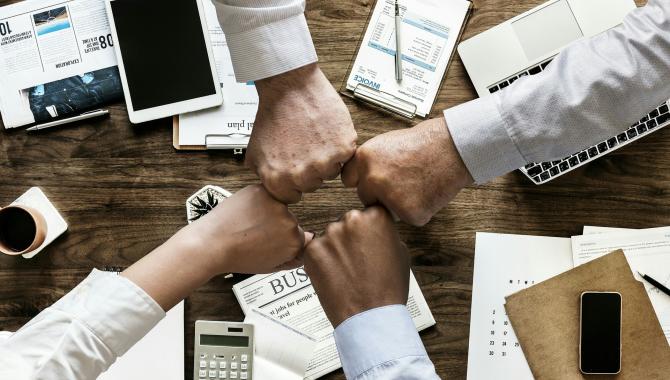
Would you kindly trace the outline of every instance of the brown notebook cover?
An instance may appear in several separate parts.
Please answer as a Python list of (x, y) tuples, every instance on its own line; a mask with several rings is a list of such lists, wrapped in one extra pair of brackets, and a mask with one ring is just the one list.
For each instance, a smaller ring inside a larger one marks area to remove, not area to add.
[[(506, 311), (534, 376), (537, 380), (548, 379), (570, 380), (575, 379), (664, 379), (670, 379), (670, 349), (643, 284), (635, 279), (623, 252), (618, 250), (524, 290), (506, 297)], [(579, 370), (579, 348), (580, 294), (585, 291), (618, 291), (622, 296), (622, 369), (619, 375), (583, 375)]]

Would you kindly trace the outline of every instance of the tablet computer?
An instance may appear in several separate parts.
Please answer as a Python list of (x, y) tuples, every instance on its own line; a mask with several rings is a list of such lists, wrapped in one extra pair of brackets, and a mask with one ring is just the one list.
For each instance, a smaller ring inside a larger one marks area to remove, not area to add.
[(106, 0), (107, 11), (130, 121), (134, 124), (217, 106), (222, 104), (222, 96), (211, 45), (202, 0), (164, 0), (158, 1)]

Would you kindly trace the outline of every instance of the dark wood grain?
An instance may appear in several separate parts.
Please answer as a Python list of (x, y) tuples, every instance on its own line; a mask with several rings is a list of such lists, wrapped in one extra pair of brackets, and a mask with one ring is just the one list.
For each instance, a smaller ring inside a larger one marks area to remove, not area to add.
[[(258, 181), (240, 162), (227, 153), (182, 153), (173, 151), (169, 119), (132, 127), (122, 104), (114, 104), (110, 118), (32, 135), (19, 130), (0, 132), (0, 205), (8, 204), (31, 186), (40, 186), (67, 219), (70, 231), (32, 261), (0, 255), (0, 330), (16, 329), (74, 287), (94, 267), (130, 265), (162, 242), (185, 224), (184, 200), (205, 184), (216, 184), (233, 191)], [(441, 377), (462, 380), (466, 375), (475, 230), (568, 237), (580, 233), (583, 224), (639, 228), (670, 225), (670, 129), (664, 129), (637, 143), (628, 146), (544, 186), (537, 187), (515, 172), (482, 186), (467, 188), (425, 228), (399, 227), (411, 250), (413, 268), (438, 324), (421, 335)], [(335, 87), (340, 87), (373, 4), (371, 0), (308, 0), (307, 16), (320, 59), (320, 65)], [(186, 310), (186, 379), (192, 378), (192, 344), (195, 319), (242, 320), (243, 315), (230, 289), (235, 280), (217, 278), (189, 297)], [(351, 208), (362, 208), (354, 192), (334, 181), (292, 208), (306, 229), (319, 230)], [(470, 37), (542, 2), (534, 1), (477, 0), (463, 37)], [(475, 93), (459, 58), (454, 59), (432, 115), (439, 116), (441, 110), (475, 98)], [(361, 143), (380, 133), (410, 125), (345, 99), (356, 125)], [(344, 379), (341, 370), (323, 378)], [(0, 0), (2, 6), (12, 1)]]

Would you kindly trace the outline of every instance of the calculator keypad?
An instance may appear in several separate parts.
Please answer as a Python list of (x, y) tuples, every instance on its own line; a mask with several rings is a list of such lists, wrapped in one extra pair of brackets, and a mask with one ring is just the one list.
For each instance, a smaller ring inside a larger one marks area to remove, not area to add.
[(212, 355), (212, 360), (205, 360), (209, 356), (206, 354), (201, 354), (199, 364), (199, 380), (224, 379), (230, 379), (249, 380), (250, 378), (248, 361), (249, 357), (245, 354), (241, 355), (231, 355), (229, 360), (226, 360), (225, 356), (221, 355)]

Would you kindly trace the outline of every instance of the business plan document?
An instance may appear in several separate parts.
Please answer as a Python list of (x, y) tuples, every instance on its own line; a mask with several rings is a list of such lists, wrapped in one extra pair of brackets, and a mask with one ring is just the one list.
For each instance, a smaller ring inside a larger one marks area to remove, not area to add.
[(229, 50), (224, 33), (219, 24), (215, 7), (211, 1), (204, 1), (206, 20), (212, 45), (216, 67), (220, 83), (222, 87), (223, 102), (221, 106), (191, 113), (179, 115), (179, 145), (186, 146), (204, 146), (208, 144), (224, 144), (229, 141), (231, 134), (240, 137), (247, 142), (252, 130), (258, 106), (258, 95), (254, 83), (240, 83), (236, 81)]
[(468, 359), (467, 380), (507, 379), (512, 380), (532, 380), (533, 376), (507, 316), (504, 306), (506, 296), (531, 286), (573, 268), (570, 238), (563, 238), (483, 233), (477, 233), (476, 241)]
[(375, 6), (348, 79), (346, 89), (353, 91), (360, 85), (388, 94), (416, 106), (416, 114), (423, 117), (429, 114), (438, 92), (471, 3), (465, 0), (400, 0), (402, 21), (401, 30), (401, 46), (403, 78), (402, 82), (396, 82), (395, 69), (396, 41), (395, 20), (395, 2), (391, 0), (378, 0)]
[(637, 272), (648, 275), (665, 285), (670, 287), (670, 227), (663, 227), (646, 230), (630, 230), (614, 229), (615, 232), (608, 233), (602, 228), (590, 228), (586, 230), (594, 233), (572, 237), (572, 245), (573, 257), (575, 266), (583, 264), (618, 249), (623, 249), (635, 278), (643, 283), (649, 295), (650, 299), (666, 337), (670, 344), (670, 297), (663, 293), (647, 282), (643, 280)]

